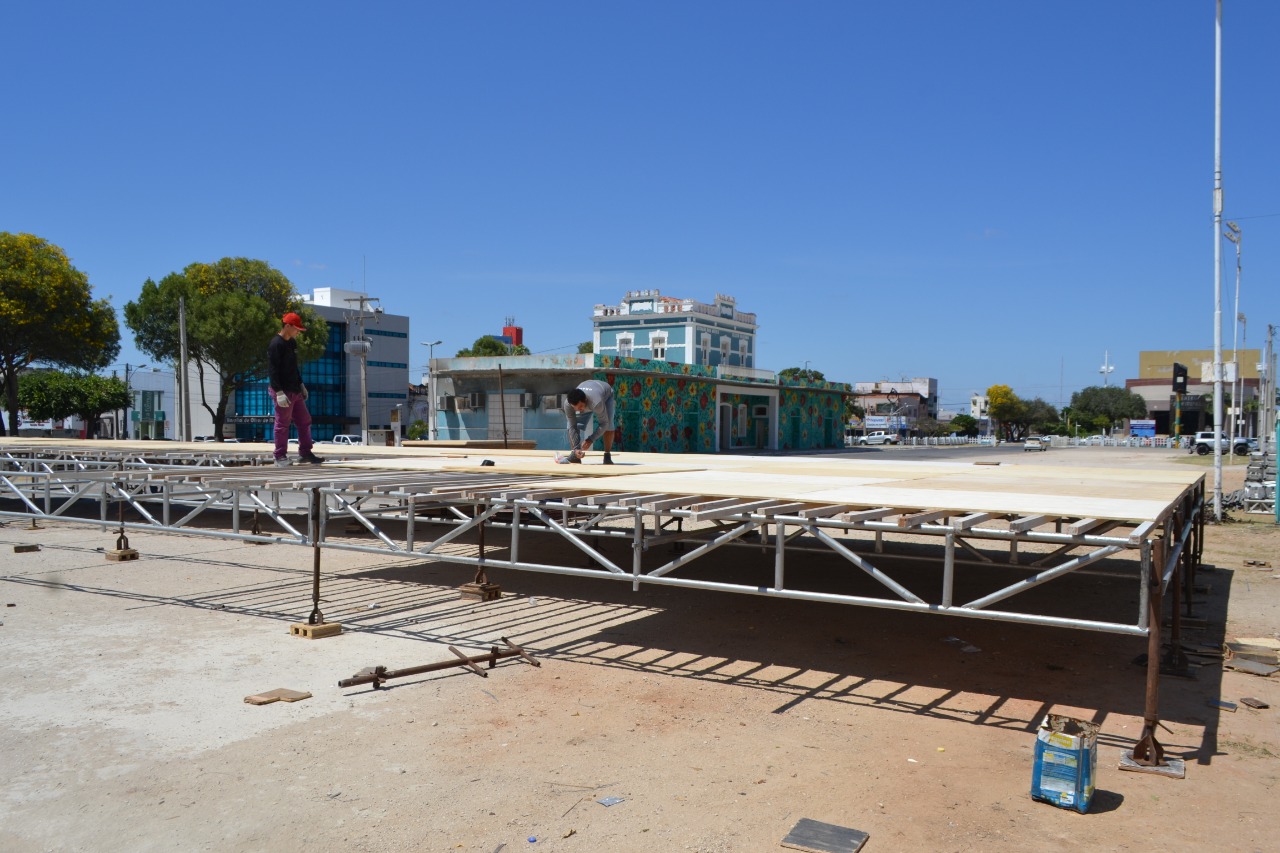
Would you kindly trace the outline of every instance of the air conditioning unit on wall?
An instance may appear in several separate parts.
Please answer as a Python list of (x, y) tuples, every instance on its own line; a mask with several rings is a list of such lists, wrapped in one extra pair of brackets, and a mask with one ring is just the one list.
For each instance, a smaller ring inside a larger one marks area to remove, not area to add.
[(526, 392), (521, 395), (521, 407), (527, 409), (535, 408), (537, 404), (537, 396), (532, 392)]
[(469, 405), (472, 410), (485, 408), (486, 401), (486, 397), (485, 393), (481, 391), (471, 392), (469, 399)]
[(440, 411), (447, 411), (453, 409), (455, 399), (453, 396), (443, 395), (437, 398), (436, 408)]
[(561, 408), (562, 404), (562, 395), (556, 394), (542, 396), (541, 401), (541, 407), (546, 410), (553, 410)]
[(767, 418), (769, 415), (769, 405), (755, 405), (752, 409), (752, 418)]

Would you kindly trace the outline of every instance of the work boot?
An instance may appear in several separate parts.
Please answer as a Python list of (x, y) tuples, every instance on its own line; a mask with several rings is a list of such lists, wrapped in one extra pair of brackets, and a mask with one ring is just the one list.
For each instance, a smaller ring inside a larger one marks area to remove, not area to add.
[(610, 452), (605, 452), (603, 459), (603, 464), (608, 465), (612, 465), (613, 463)]
[(317, 456), (313, 453), (307, 453), (307, 454), (300, 456), (300, 462), (311, 464), (319, 464), (323, 463), (323, 459)]

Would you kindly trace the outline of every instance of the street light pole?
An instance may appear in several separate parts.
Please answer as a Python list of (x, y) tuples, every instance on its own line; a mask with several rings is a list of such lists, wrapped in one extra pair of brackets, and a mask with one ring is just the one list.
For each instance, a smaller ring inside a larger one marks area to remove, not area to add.
[(1109, 351), (1104, 349), (1104, 364), (1099, 368), (1099, 372), (1103, 375), (1104, 381), (1104, 387), (1109, 387), (1109, 374), (1115, 370), (1114, 366), (1110, 365), (1109, 360)]
[[(361, 401), (360, 428), (362, 445), (369, 446), (369, 434), (367, 372), (368, 355), (371, 350), (371, 343), (364, 333), (367, 306), (377, 304), (381, 300), (363, 294), (356, 298), (344, 300), (348, 302), (358, 302), (358, 336), (344, 344), (344, 351), (350, 355), (354, 355), (360, 359)], [(374, 315), (381, 314), (382, 308), (374, 308)]]
[(132, 372), (146, 368), (146, 363), (133, 368), (129, 363), (125, 363), (125, 380), (127, 399), (124, 414), (124, 422), (122, 432), (128, 438), (130, 431), (130, 420), (129, 418), (132, 401), (132, 390), (130, 382), (130, 377)]
[(1222, 275), (1221, 258), (1222, 247), (1221, 243), (1223, 199), (1221, 128), (1222, 124), (1222, 0), (1217, 0), (1215, 20), (1215, 123), (1213, 212), (1214, 248), (1214, 348), (1213, 372), (1214, 398), (1214, 449), (1213, 516), (1215, 521), (1221, 522), (1223, 517), (1222, 502), (1222, 446), (1223, 392), (1221, 282)]
[(1237, 388), (1237, 385), (1242, 393), (1242, 382), (1239, 358), (1239, 326), (1241, 317), (1239, 304), (1240, 298), (1242, 232), (1235, 222), (1228, 221), (1222, 235), (1234, 244), (1237, 259), (1236, 270), (1235, 305), (1235, 320), (1233, 324), (1233, 361), (1235, 373), (1231, 383), (1232, 404), (1231, 409), (1231, 418), (1228, 434), (1229, 439), (1228, 446), (1234, 453), (1234, 448), (1237, 424), (1243, 413), (1242, 403)]
[(435, 387), (433, 361), (434, 357), (434, 346), (442, 344), (442, 339), (429, 342), (420, 342), (429, 348), (428, 373), (428, 436), (431, 441), (437, 440), (438, 435), (436, 423), (435, 402)]

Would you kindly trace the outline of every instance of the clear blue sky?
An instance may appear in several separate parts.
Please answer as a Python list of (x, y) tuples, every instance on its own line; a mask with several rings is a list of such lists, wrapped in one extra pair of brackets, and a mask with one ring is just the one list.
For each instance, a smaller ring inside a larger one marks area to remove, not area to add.
[[(119, 311), (148, 279), (230, 255), (267, 260), (304, 292), (327, 286), (366, 290), (392, 312), (410, 315), (415, 340), (444, 339), (436, 354), (450, 355), (515, 316), (532, 351), (567, 352), (591, 336), (591, 308), (643, 287), (708, 302), (725, 292), (759, 317), (759, 367), (812, 366), (838, 382), (936, 376), (945, 406), (998, 382), (1053, 403), (1093, 383), (1109, 350), (1116, 383), (1136, 373), (1139, 350), (1213, 347), (1214, 0), (900, 0), (896, 2), (301, 2), (137, 3), (9, 3), (5, 13), (6, 121), (0, 137), (0, 230), (34, 233), (61, 246), (119, 313), (125, 345), (119, 361), (140, 361)], [(1226, 212), (1244, 231), (1242, 304), (1250, 346), (1262, 344), (1267, 323), (1280, 323), (1280, 101), (1277, 97), (1280, 2), (1226, 0), (1223, 152)], [(1232, 343), (1234, 248), (1224, 244), (1224, 346)]]

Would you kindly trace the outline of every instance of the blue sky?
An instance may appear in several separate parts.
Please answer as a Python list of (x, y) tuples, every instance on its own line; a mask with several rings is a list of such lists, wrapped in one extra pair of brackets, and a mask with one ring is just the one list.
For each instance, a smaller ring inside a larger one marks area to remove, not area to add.
[[(944, 406), (998, 382), (1054, 403), (1093, 383), (1109, 350), (1114, 383), (1136, 373), (1139, 350), (1213, 347), (1214, 3), (1210, 0), (900, 0), (896, 2), (302, 2), (138, 3), (12, 3), (6, 10), (7, 129), (0, 135), (0, 230), (34, 233), (61, 246), (119, 311), (151, 278), (230, 255), (266, 259), (305, 293), (319, 286), (364, 289), (447, 356), (514, 316), (533, 352), (567, 352), (591, 337), (591, 308), (645, 287), (706, 302), (725, 292), (759, 317), (759, 366), (775, 369), (807, 363), (838, 382), (936, 376)], [(1244, 229), (1241, 303), (1252, 347), (1280, 317), (1280, 189), (1276, 38), (1280, 2), (1227, 0), (1224, 18), (1223, 162), (1226, 216)], [(1223, 345), (1231, 347), (1235, 283), (1234, 247), (1224, 244)], [(143, 361), (122, 323), (122, 361)]]

